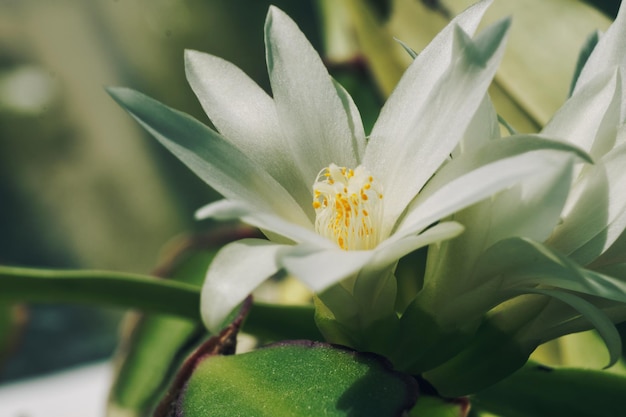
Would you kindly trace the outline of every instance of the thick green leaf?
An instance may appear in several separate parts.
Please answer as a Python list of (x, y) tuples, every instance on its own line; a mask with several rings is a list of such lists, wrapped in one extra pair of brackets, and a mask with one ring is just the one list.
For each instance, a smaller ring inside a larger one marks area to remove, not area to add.
[(284, 417), (351, 416), (368, 417), (400, 416), (412, 407), (416, 400), (417, 386), (412, 377), (392, 371), (384, 360), (371, 354), (362, 354), (320, 343), (301, 341), (275, 345), (249, 353), (231, 356), (211, 356), (198, 365), (188, 381), (184, 392), (179, 402), (178, 416), (190, 417), (221, 416), (279, 416)]
[(74, 270), (51, 270), (0, 266), (0, 302), (19, 302), (74, 303), (139, 309), (145, 311), (163, 313), (195, 320), (199, 320), (199, 286), (159, 279), (149, 276), (135, 274), (106, 271)]
[[(200, 287), (194, 285), (159, 279), (150, 276), (106, 271), (72, 270), (49, 270), (0, 266), (0, 302), (59, 303), (72, 303), (105, 306), (113, 306), (175, 316), (200, 322), (199, 306)], [(272, 339), (321, 338), (313, 320), (314, 311), (312, 306), (285, 306), (257, 303), (252, 306), (250, 318), (246, 323), (246, 331), (253, 334), (270, 335)]]
[(533, 365), (528, 365), (518, 372), (486, 390), (474, 395), (472, 401), (478, 408), (509, 417), (543, 417), (566, 416), (589, 417), (613, 417), (625, 415), (626, 407), (624, 403), (624, 393), (626, 393), (626, 377), (606, 372), (577, 369), (554, 369)]
[(250, 296), (242, 305), (240, 309), (234, 313), (233, 321), (217, 335), (213, 336), (196, 349), (185, 361), (181, 367), (165, 395), (154, 412), (154, 417), (180, 417), (180, 412), (176, 411), (180, 408), (181, 402), (181, 397), (186, 389), (189, 380), (200, 363), (210, 357), (218, 355), (234, 355), (237, 343), (237, 337), (243, 321), (249, 312), (250, 302)]

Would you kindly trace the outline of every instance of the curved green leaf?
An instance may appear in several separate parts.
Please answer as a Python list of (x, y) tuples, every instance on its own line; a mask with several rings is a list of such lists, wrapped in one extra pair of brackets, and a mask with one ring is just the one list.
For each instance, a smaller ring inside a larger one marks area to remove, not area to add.
[(301, 341), (279, 344), (252, 352), (234, 356), (211, 356), (198, 365), (188, 381), (179, 402), (178, 416), (185, 417), (226, 416), (236, 415), (245, 416), (269, 417), (338, 416), (369, 417), (400, 416), (411, 408), (415, 402), (417, 393), (417, 383), (409, 376), (392, 371), (386, 362), (379, 357), (369, 354), (362, 354), (320, 343)]
[(543, 417), (566, 416), (595, 417), (612, 417), (624, 415), (624, 394), (626, 390), (626, 377), (606, 372), (578, 369), (553, 369), (535, 365), (528, 365), (523, 369), (497, 384), (473, 396), (472, 402), (477, 408), (509, 417)]
[(0, 266), (0, 301), (9, 302), (33, 302), (90, 304), (139, 309), (145, 311), (163, 313), (199, 321), (199, 286), (164, 280), (149, 276), (135, 274), (106, 271), (76, 270), (51, 270)]
[(557, 299), (569, 305), (577, 311), (593, 325), (605, 343), (608, 350), (610, 359), (607, 367), (614, 365), (620, 358), (622, 350), (621, 338), (615, 326), (607, 315), (601, 310), (589, 302), (575, 295), (563, 291), (542, 289), (527, 289), (522, 291), (524, 293), (532, 293), (546, 295)]
[[(50, 270), (0, 266), (0, 302), (59, 303), (72, 303), (119, 307), (169, 315), (196, 321), (200, 321), (199, 307), (200, 287), (194, 285), (165, 280), (143, 275), (103, 271), (77, 270)], [(285, 306), (256, 303), (252, 306), (250, 316), (246, 323), (245, 330), (253, 334), (268, 335), (273, 340), (303, 338), (320, 339), (320, 335), (313, 320), (314, 310), (312, 306)]]

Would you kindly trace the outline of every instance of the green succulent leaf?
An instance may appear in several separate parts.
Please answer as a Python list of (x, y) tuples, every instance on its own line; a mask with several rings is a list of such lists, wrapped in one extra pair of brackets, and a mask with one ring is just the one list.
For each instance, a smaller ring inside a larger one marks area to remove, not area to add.
[(253, 352), (230, 356), (210, 356), (198, 364), (187, 382), (179, 401), (178, 416), (190, 417), (201, 416), (283, 416), (287, 417), (320, 416), (358, 416), (367, 417), (400, 416), (411, 408), (416, 401), (417, 383), (409, 376), (392, 371), (385, 360), (370, 354), (363, 354), (325, 344), (305, 341), (279, 343)]
[(495, 385), (473, 396), (472, 402), (477, 408), (508, 417), (537, 417), (570, 416), (593, 417), (612, 417), (622, 415), (625, 411), (623, 397), (626, 390), (626, 377), (602, 371), (575, 369), (555, 369), (529, 364), (521, 370)]
[(199, 286), (164, 280), (144, 275), (106, 271), (78, 270), (53, 270), (0, 266), (0, 301), (9, 302), (19, 302), (74, 303), (139, 309), (145, 311), (172, 315), (194, 320), (199, 320)]
[[(200, 296), (200, 286), (162, 279), (144, 275), (104, 271), (76, 270), (53, 270), (0, 266), (0, 302), (57, 303), (71, 303), (118, 307), (174, 316), (200, 322), (199, 304)], [(248, 333), (263, 335), (274, 340), (304, 338), (317, 339), (321, 338), (313, 320), (314, 310), (312, 306), (285, 306), (256, 303), (251, 307), (251, 313), (245, 328)]]

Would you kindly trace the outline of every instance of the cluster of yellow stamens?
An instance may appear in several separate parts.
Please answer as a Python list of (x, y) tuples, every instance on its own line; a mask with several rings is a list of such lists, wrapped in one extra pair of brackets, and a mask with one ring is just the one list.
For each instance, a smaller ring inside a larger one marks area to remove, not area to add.
[(365, 250), (374, 248), (379, 243), (379, 232), (382, 213), (382, 189), (365, 167), (359, 165), (355, 170), (331, 164), (320, 172), (313, 186), (314, 195), (313, 206), (316, 212), (316, 219), (315, 226), (318, 233), (337, 243), (340, 248), (346, 250)]

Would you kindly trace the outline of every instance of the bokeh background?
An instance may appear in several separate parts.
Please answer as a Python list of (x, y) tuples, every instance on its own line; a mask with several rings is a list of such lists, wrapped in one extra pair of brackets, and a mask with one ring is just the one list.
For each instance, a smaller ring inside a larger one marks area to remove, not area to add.
[[(184, 79), (183, 49), (198, 49), (234, 62), (267, 90), (268, 82), (264, 61), (263, 26), (269, 0), (0, 0), (0, 264), (53, 268), (81, 268), (149, 272), (157, 264), (162, 247), (177, 235), (210, 229), (211, 223), (193, 221), (193, 211), (217, 196), (153, 140), (105, 93), (104, 86), (128, 86), (209, 123)], [(0, 383), (6, 382), (109, 356), (115, 348), (121, 311), (83, 306), (51, 305), (21, 306), (0, 306), (0, 337), (9, 337), (8, 320), (21, 322), (10, 352), (0, 352)], [(363, 113), (366, 125), (371, 125), (388, 89), (380, 71), (366, 63), (378, 53), (367, 48), (367, 41), (352, 35), (359, 31), (343, 18), (335, 0), (272, 1), (296, 20), (317, 49), (326, 53), (332, 73), (350, 89)], [(544, 28), (571, 40), (571, 47), (551, 52), (540, 49), (542, 32), (533, 32), (534, 42), (522, 36), (510, 41), (516, 51), (541, 50), (544, 55), (565, 53), (563, 67), (573, 72), (576, 52), (591, 29), (608, 24), (617, 11), (619, 0), (588, 1), (582, 10), (578, 0), (539, 0), (554, 5), (552, 15), (535, 16)], [(471, 2), (424, 0), (362, 0), (371, 11), (374, 24), (419, 50), (449, 18)], [(546, 121), (543, 115), (555, 109), (566, 97), (567, 80), (555, 87), (554, 101), (536, 100), (546, 107), (520, 118), (520, 130), (533, 131)], [(496, 0), (498, 17), (525, 9), (532, 18), (538, 0)], [(561, 78), (561, 68), (553, 68), (539, 60), (533, 63), (548, 77)], [(500, 75), (501, 94), (510, 98), (516, 91), (506, 88), (512, 76)], [(576, 19), (564, 20), (561, 9), (576, 10)], [(397, 46), (397, 55), (405, 53)]]

